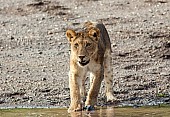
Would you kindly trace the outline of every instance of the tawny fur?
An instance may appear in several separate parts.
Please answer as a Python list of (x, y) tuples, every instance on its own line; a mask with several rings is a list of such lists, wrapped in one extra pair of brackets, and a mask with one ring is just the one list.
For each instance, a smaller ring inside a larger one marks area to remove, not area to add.
[[(107, 31), (105, 27), (102, 23), (99, 23), (85, 22), (84, 26), (81, 31), (77, 32), (73, 30), (67, 30), (66, 34), (67, 38), (71, 45), (70, 65), (69, 80), (70, 94), (71, 98), (71, 102), (70, 106), (68, 110), (69, 112), (74, 111), (82, 110), (82, 99), (83, 101), (85, 97), (86, 98), (85, 105), (89, 105), (93, 106), (96, 104), (98, 95), (103, 77), (104, 75), (104, 79), (106, 86), (106, 91), (107, 101), (111, 101), (115, 100), (115, 99), (112, 93), (112, 85), (113, 75), (111, 65), (111, 44), (109, 36)], [(85, 84), (86, 76), (87, 72), (90, 72), (90, 88), (88, 93), (86, 94), (85, 88)]]

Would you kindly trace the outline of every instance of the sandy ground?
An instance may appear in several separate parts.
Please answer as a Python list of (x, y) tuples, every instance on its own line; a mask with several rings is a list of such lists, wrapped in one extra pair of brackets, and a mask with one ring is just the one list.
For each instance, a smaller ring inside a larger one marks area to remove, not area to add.
[[(162, 103), (169, 104), (170, 102), (170, 19), (170, 0), (71, 0), (0, 0), (0, 107), (54, 107), (67, 107), (70, 103), (68, 82), (69, 60), (69, 56), (70, 50), (69, 45), (65, 36), (65, 31), (69, 28), (79, 29), (81, 23), (88, 20), (93, 21), (102, 21), (105, 25), (109, 33), (112, 43), (112, 47), (113, 51), (112, 55), (113, 59), (114, 80), (113, 84), (114, 94), (120, 101), (120, 106), (129, 105), (135, 106), (146, 105), (154, 105)], [(105, 86), (103, 81), (97, 105), (106, 105), (104, 91)], [(87, 88), (89, 86), (87, 80)]]

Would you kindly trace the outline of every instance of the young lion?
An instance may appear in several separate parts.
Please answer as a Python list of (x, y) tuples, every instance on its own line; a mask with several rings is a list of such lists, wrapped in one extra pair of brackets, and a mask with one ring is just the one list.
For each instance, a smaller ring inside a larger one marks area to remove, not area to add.
[(71, 101), (70, 108), (69, 106), (68, 112), (82, 110), (82, 99), (83, 101), (86, 95), (85, 87), (86, 73), (90, 71), (90, 89), (87, 95), (86, 101), (85, 102), (85, 106), (92, 107), (96, 104), (97, 100), (97, 98), (100, 88), (101, 83), (103, 79), (104, 78), (106, 85), (106, 91), (107, 101), (111, 101), (115, 100), (114, 96), (112, 94), (112, 75), (113, 75), (111, 67), (111, 44), (109, 36), (107, 31), (105, 27), (102, 23), (98, 23), (86, 22), (83, 26), (82, 31), (76, 32), (73, 30), (67, 30), (66, 32), (66, 36), (71, 45), (70, 66), (69, 78), (69, 82)]

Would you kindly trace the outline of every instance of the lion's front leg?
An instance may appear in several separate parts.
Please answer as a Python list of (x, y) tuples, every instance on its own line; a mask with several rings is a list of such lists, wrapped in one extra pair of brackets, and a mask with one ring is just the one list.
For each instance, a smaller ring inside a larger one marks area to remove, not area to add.
[(97, 99), (101, 84), (101, 83), (103, 79), (103, 70), (101, 69), (93, 73), (91, 73), (91, 76), (90, 74), (92, 80), (90, 81), (92, 81), (91, 84), (90, 89), (88, 93), (87, 99), (85, 103), (86, 106), (93, 106), (97, 103)]
[(70, 92), (71, 102), (70, 106), (68, 110), (68, 112), (77, 111), (81, 110), (82, 109), (81, 105), (81, 101), (80, 92), (79, 83), (77, 81), (78, 75), (74, 73), (71, 73), (70, 71), (69, 76), (69, 82)]
[(83, 75), (82, 76), (79, 81), (80, 90), (81, 102), (83, 106), (86, 99), (86, 95), (85, 84), (86, 77), (85, 79), (85, 74)]

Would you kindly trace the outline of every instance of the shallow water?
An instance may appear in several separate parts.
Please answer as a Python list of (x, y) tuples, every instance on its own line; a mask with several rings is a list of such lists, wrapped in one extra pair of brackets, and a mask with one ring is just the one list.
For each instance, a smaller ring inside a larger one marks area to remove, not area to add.
[(56, 109), (58, 108), (50, 109), (1, 109), (0, 112), (0, 117), (170, 117), (170, 108), (150, 108), (152, 107), (146, 108), (110, 108), (112, 107), (108, 108), (103, 109), (103, 108), (88, 112), (86, 111), (78, 112), (74, 112), (69, 114), (66, 109)]

